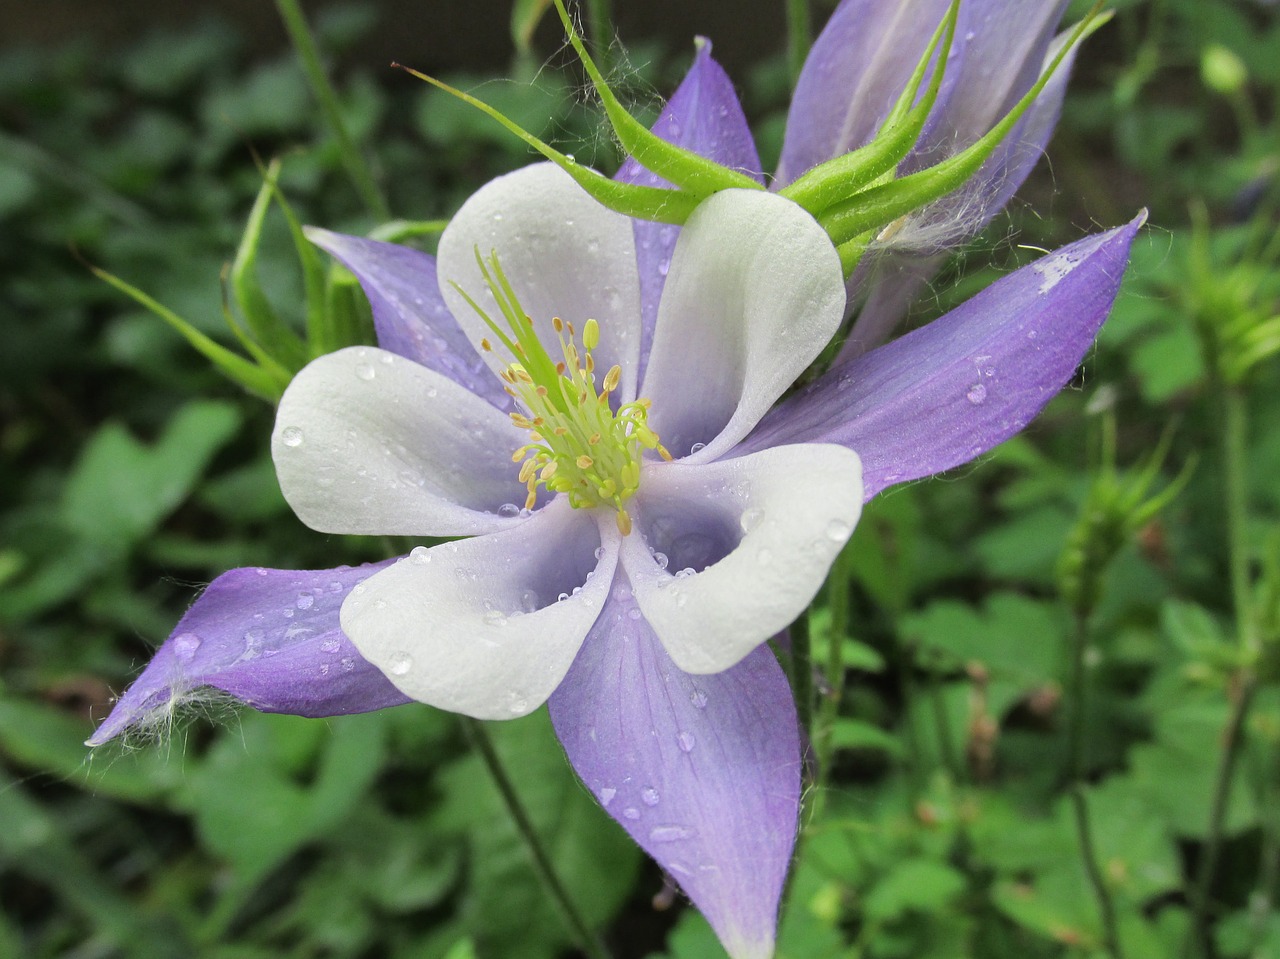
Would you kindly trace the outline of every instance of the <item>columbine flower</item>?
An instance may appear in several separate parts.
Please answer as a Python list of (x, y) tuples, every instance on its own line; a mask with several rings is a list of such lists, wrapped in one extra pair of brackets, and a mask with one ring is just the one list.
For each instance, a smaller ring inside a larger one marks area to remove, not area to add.
[[(890, 485), (958, 466), (1020, 430), (1070, 377), (1111, 305), (1138, 222), (1076, 243), (1018, 272), (926, 327), (841, 365), (769, 411), (838, 326), (844, 282), (824, 234), (789, 201), (759, 191), (729, 191), (705, 203), (682, 229), (623, 220), (588, 202), (550, 167), (535, 167), (494, 182), (466, 204), (442, 239), (440, 260), (400, 247), (317, 231), (313, 238), (356, 272), (372, 304), (381, 349), (352, 349), (321, 358), (301, 373), (283, 400), (272, 445), (284, 491), (300, 517), (321, 530), (471, 537), (382, 564), (322, 571), (233, 570), (211, 584), (90, 741), (95, 745), (169, 712), (200, 686), (215, 686), (263, 710), (318, 715), (351, 713), (419, 699), (476, 716), (515, 717), (545, 701), (572, 765), (602, 805), (679, 882), (736, 958), (769, 956), (800, 803), (800, 742), (789, 687), (764, 640), (806, 606), (857, 517), (858, 503)], [(704, 48), (656, 127), (661, 134), (738, 170), (760, 166), (731, 86)], [(535, 408), (566, 374), (576, 385), (561, 404)], [(520, 325), (526, 314), (556, 374), (548, 374)], [(577, 436), (558, 445), (541, 432), (549, 426)], [(627, 164), (619, 177), (642, 182), (651, 175)]]

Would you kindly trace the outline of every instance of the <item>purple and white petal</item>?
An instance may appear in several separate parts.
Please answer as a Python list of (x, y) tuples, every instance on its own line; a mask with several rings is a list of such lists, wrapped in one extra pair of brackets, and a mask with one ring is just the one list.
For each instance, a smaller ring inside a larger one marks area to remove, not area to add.
[(732, 959), (766, 959), (772, 955), (779, 901), (796, 833), (800, 791), (800, 747), (795, 709), (786, 679), (768, 647), (758, 648), (732, 669), (711, 676), (690, 676), (676, 668), (628, 595), (625, 577), (620, 574), (613, 595), (565, 679), (548, 702), (552, 721), (573, 767), (597, 800), (681, 887), (714, 928)]
[(632, 516), (641, 536), (627, 536), (622, 545), (622, 561), (643, 614), (681, 670), (699, 675), (728, 669), (799, 616), (818, 592), (834, 559), (855, 528), (863, 500), (858, 455), (836, 445), (799, 445), (773, 448), (745, 457), (698, 465), (654, 464), (645, 471)]
[(655, 401), (649, 421), (673, 456), (704, 462), (724, 454), (743, 438), (824, 347), (841, 323), (846, 298), (839, 258), (824, 230), (797, 204), (763, 191), (726, 190), (705, 200), (686, 222), (677, 245), (659, 309), (658, 323), (642, 393)]
[(1145, 212), (1125, 226), (1075, 242), (1007, 276), (935, 322), (835, 368), (774, 410), (740, 448), (745, 451), (798, 442), (835, 442), (857, 451), (862, 460), (866, 498), (893, 484), (941, 472), (971, 460), (1021, 430), (1070, 379), (1111, 308), (1118, 291), (1133, 238), (1145, 219)]
[[(652, 127), (652, 132), (665, 140), (763, 181), (760, 161), (748, 124), (729, 77), (711, 55), (711, 41), (698, 37), (694, 63)], [(637, 219), (633, 221), (639, 277), (642, 314), (642, 330), (638, 377), (642, 381), (649, 353), (661, 294), (680, 227)], [(649, 186), (671, 186), (667, 181), (640, 166), (633, 158), (627, 157), (614, 177), (618, 181)]]
[(356, 276), (371, 305), (379, 347), (443, 374), (503, 410), (511, 408), (510, 399), (448, 309), (438, 290), (435, 257), (408, 247), (307, 227), (304, 232), (311, 241), (332, 255)]
[[(842, 0), (815, 42), (801, 72), (791, 104), (776, 181), (778, 187), (785, 186), (813, 167), (860, 147), (872, 139), (908, 81), (933, 32), (947, 11), (949, 0)], [(959, 75), (954, 65), (964, 58), (963, 50), (969, 30), (961, 22), (956, 33), (956, 54), (950, 61), (934, 111), (944, 108)], [(960, 19), (966, 21), (968, 2), (960, 8)]]
[(504, 528), (511, 524), (526, 496), (510, 457), (527, 435), (514, 426), (506, 414), (442, 374), (377, 348), (351, 347), (319, 358), (300, 371), (286, 390), (279, 407), (271, 446), (282, 493), (300, 519), (311, 528), (324, 532), (376, 535), (466, 536)]
[(482, 719), (512, 719), (535, 711), (559, 685), (606, 601), (617, 560), (619, 535), (610, 516), (606, 523), (588, 511), (573, 510), (562, 497), (523, 523), (506, 531), (412, 551), (410, 556), (368, 580), (351, 593), (341, 612), (342, 627), (364, 657), (377, 665), (404, 695), (436, 707)]
[(216, 578), (178, 623), (174, 631), (86, 744), (99, 746), (133, 727), (152, 728), (169, 721), (175, 710), (211, 686), (261, 711), (320, 717), (364, 712), (409, 702), (378, 670), (361, 657), (339, 626), (339, 611), (350, 590), (395, 561), (360, 566), (308, 571), (243, 568), (230, 571)]
[(629, 219), (598, 204), (559, 167), (549, 163), (530, 166), (493, 180), (468, 199), (441, 236), (438, 259), (439, 290), (462, 328), (476, 344), (487, 337), (496, 351), (480, 355), (496, 374), (514, 361), (502, 351), (492, 332), (452, 284), (456, 283), (500, 325), (506, 324), (476, 262), (476, 250), (485, 257), (496, 251), (504, 271), (544, 346), (558, 343), (551, 318), (559, 317), (581, 331), (587, 318), (596, 318), (602, 331), (599, 346), (593, 352), (596, 364), (602, 371), (619, 364), (623, 373), (617, 396), (625, 403), (634, 397), (640, 341), (640, 306), (634, 237)]

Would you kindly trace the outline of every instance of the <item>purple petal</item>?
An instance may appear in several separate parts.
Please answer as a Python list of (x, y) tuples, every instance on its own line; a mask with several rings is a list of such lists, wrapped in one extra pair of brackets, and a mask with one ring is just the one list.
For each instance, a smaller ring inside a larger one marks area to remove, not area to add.
[[(956, 83), (942, 110), (935, 109), (922, 135), (919, 153), (931, 153), (930, 164), (973, 143), (1013, 107), (1037, 80), (1056, 27), (1070, 0), (968, 0), (962, 6), (966, 19), (958, 24), (958, 36), (965, 40), (964, 53), (950, 66)], [(908, 169), (917, 169), (924, 164), (908, 162)]]
[(800, 790), (800, 747), (796, 715), (788, 684), (770, 649), (761, 646), (731, 670), (696, 678), (677, 670), (635, 606), (625, 579), (620, 574), (612, 596), (561, 686), (549, 700), (551, 719), (575, 770), (600, 803), (681, 887), (708, 920), (733, 959), (762, 959), (772, 955), (778, 905), (796, 833)]
[(1145, 220), (1145, 211), (1125, 226), (1078, 241), (1010, 275), (933, 323), (834, 369), (776, 409), (739, 448), (744, 452), (784, 443), (836, 442), (855, 450), (862, 458), (866, 498), (890, 485), (940, 472), (971, 460), (1022, 429), (1069, 380), (1110, 309), (1119, 288), (1133, 236)]
[[(777, 174), (777, 186), (785, 186), (812, 167), (864, 145), (873, 137), (904, 87), (947, 8), (949, 0), (842, 0), (815, 42), (799, 77), (788, 116), (784, 144)], [(947, 102), (959, 72), (952, 68), (945, 75), (935, 111)], [(968, 32), (961, 23), (957, 32), (957, 60)], [(967, 16), (967, 3), (961, 5), (961, 20)]]
[[(692, 67), (665, 107), (651, 130), (661, 138), (763, 181), (759, 157), (746, 119), (728, 76), (711, 55), (711, 43), (700, 38)], [(673, 225), (637, 220), (634, 225), (641, 293), (642, 331), (639, 373), (642, 377), (648, 358), (658, 307), (668, 268), (680, 228)], [(614, 178), (622, 182), (651, 186), (670, 186), (667, 182), (628, 157)]]
[(511, 409), (511, 401), (449, 311), (439, 291), (435, 258), (412, 248), (307, 227), (307, 238), (336, 258), (357, 277), (372, 307), (378, 343), (382, 348), (405, 357), (446, 376), (503, 410)]
[(249, 568), (235, 569), (218, 577), (191, 607), (139, 677), (121, 697), (87, 744), (99, 746), (135, 725), (149, 726), (164, 720), (199, 689), (212, 686), (262, 711), (318, 717), (364, 712), (409, 702), (376, 668), (365, 661), (339, 628), (339, 610), (352, 587), (395, 562), (391, 560), (357, 567), (302, 571)]

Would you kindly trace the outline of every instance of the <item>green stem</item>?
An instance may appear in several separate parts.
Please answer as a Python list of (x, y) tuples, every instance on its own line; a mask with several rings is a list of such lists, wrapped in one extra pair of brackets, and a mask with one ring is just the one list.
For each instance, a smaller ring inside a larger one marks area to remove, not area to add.
[(1229, 558), (1229, 572), (1243, 666), (1236, 676), (1236, 688), (1216, 772), (1206, 837), (1191, 899), (1193, 931), (1186, 950), (1199, 949), (1204, 956), (1210, 955), (1209, 943), (1210, 899), (1224, 837), (1224, 829), (1236, 764), (1241, 750), (1244, 729), (1256, 687), (1253, 666), (1262, 648), (1253, 601), (1247, 537), (1248, 505), (1246, 482), (1247, 454), (1247, 401), (1242, 388), (1225, 382), (1218, 376), (1214, 385), (1221, 404), (1222, 465)]
[(613, 30), (611, 12), (612, 0), (586, 0), (587, 22), (587, 35), (594, 49), (595, 58), (602, 72), (607, 76), (610, 70), (612, 35)]
[(336, 94), (324, 70), (316, 43), (297, 0), (276, 0), (276, 6), (296, 51), (313, 94), (316, 98), (337, 141), (342, 162), (364, 204), (372, 215), (380, 221), (390, 220), (391, 213), (363, 156), (350, 135), (342, 118)]
[(1073, 616), (1072, 659), (1069, 692), (1068, 755), (1071, 779), (1069, 793), (1081, 856), (1102, 922), (1104, 951), (1114, 959), (1124, 959), (1119, 939), (1115, 907), (1096, 856), (1085, 789), (1086, 761), (1084, 729), (1086, 712), (1085, 658), (1088, 636), (1088, 613), (1077, 609)]
[(796, 701), (798, 721), (806, 736), (812, 736), (812, 705), (813, 693), (812, 658), (809, 615), (807, 610), (790, 627), (792, 678), (793, 693)]
[(552, 863), (483, 724), (475, 719), (460, 717), (467, 736), (482, 758), (525, 845), (546, 891), (561, 914), (561, 918), (583, 952), (591, 959), (611, 959), (608, 950), (580, 913), (555, 871)]
[(843, 645), (850, 631), (850, 565), (846, 552), (842, 551), (832, 568), (828, 581), (828, 607), (830, 612), (829, 645), (824, 671), (827, 690), (819, 706), (816, 743), (820, 788), (828, 774), (832, 758), (833, 729), (842, 702), (846, 672), (843, 655)]
[(786, 0), (787, 38), (788, 67), (793, 90), (797, 82), (812, 44), (812, 24), (809, 0)]

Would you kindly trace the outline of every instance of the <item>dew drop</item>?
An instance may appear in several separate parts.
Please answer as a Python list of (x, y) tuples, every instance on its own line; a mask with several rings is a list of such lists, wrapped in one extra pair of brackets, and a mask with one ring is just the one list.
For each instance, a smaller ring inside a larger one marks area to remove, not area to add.
[(658, 843), (672, 842), (686, 840), (696, 835), (696, 831), (690, 827), (677, 825), (663, 825), (657, 826), (650, 830), (649, 837), (650, 841)]
[(641, 799), (646, 806), (652, 807), (657, 806), (660, 800), (660, 795), (656, 789), (649, 787), (641, 791)]
[(659, 568), (664, 570), (668, 567), (669, 559), (668, 557), (664, 552), (653, 552), (653, 559)]
[(366, 362), (363, 362), (356, 365), (354, 369), (356, 377), (364, 381), (370, 381), (374, 379), (376, 375), (376, 371), (372, 365)]
[(411, 656), (404, 652), (396, 652), (390, 658), (388, 664), (388, 670), (392, 675), (399, 676), (403, 676), (409, 673), (413, 666), (413, 660)]
[(281, 442), (287, 447), (295, 448), (301, 445), (303, 441), (303, 433), (301, 429), (291, 426), (283, 429), (280, 434)]
[(320, 647), (321, 651), (332, 654), (338, 652), (341, 647), (341, 645), (339, 641), (335, 639), (329, 639), (321, 642)]
[(520, 507), (513, 503), (504, 503), (498, 508), (497, 513), (500, 517), (507, 518), (517, 518), (520, 514)]
[(528, 704), (526, 699), (517, 695), (512, 697), (508, 705), (509, 712), (513, 715), (520, 715), (527, 712)]
[(557, 602), (562, 602), (567, 601), (570, 597), (569, 593), (564, 592), (560, 592), (557, 598)]
[(641, 619), (643, 614), (638, 607), (632, 606), (627, 612), (627, 617), (633, 621), (637, 621)]
[(606, 548), (602, 545), (597, 547), (594, 551), (594, 555), (596, 560), (601, 560), (604, 556), (606, 552)]
[(184, 633), (175, 638), (173, 647), (175, 655), (183, 661), (191, 661), (203, 641), (194, 633)]
[(691, 445), (690, 450), (690, 454), (694, 454), (699, 452), (706, 447), (707, 444), (702, 442), (696, 442)]
[(350, 657), (345, 657), (340, 661), (343, 672), (353, 672), (355, 668), (355, 659)]
[(675, 579), (684, 579), (696, 575), (696, 570), (692, 567), (685, 567), (675, 573)]
[(985, 401), (987, 394), (987, 390), (984, 384), (980, 383), (975, 383), (968, 391), (965, 398), (973, 405), (980, 405)]
[(603, 806), (607, 807), (616, 795), (617, 789), (610, 787), (605, 787), (600, 790), (599, 795), (600, 801)]
[(623, 811), (624, 818), (631, 820), (636, 820), (640, 818), (640, 811), (634, 807), (626, 807)]
[(693, 750), (696, 744), (695, 736), (691, 733), (687, 732), (681, 732), (677, 737), (677, 744), (682, 752), (689, 753)]
[(426, 565), (430, 563), (432, 559), (429, 548), (420, 545), (413, 548), (409, 555), (410, 561), (416, 565)]
[(740, 527), (744, 533), (749, 533), (758, 527), (765, 515), (764, 510), (754, 507), (744, 510), (739, 519)]
[(708, 701), (708, 697), (706, 692), (700, 688), (695, 687), (689, 694), (689, 698), (691, 703), (695, 708), (702, 709), (706, 707)]
[(314, 596), (309, 592), (302, 592), (298, 594), (295, 603), (298, 610), (309, 610), (314, 604)]
[(834, 542), (842, 543), (848, 539), (852, 532), (852, 528), (846, 523), (840, 520), (833, 520), (826, 526), (826, 534), (829, 539)]

